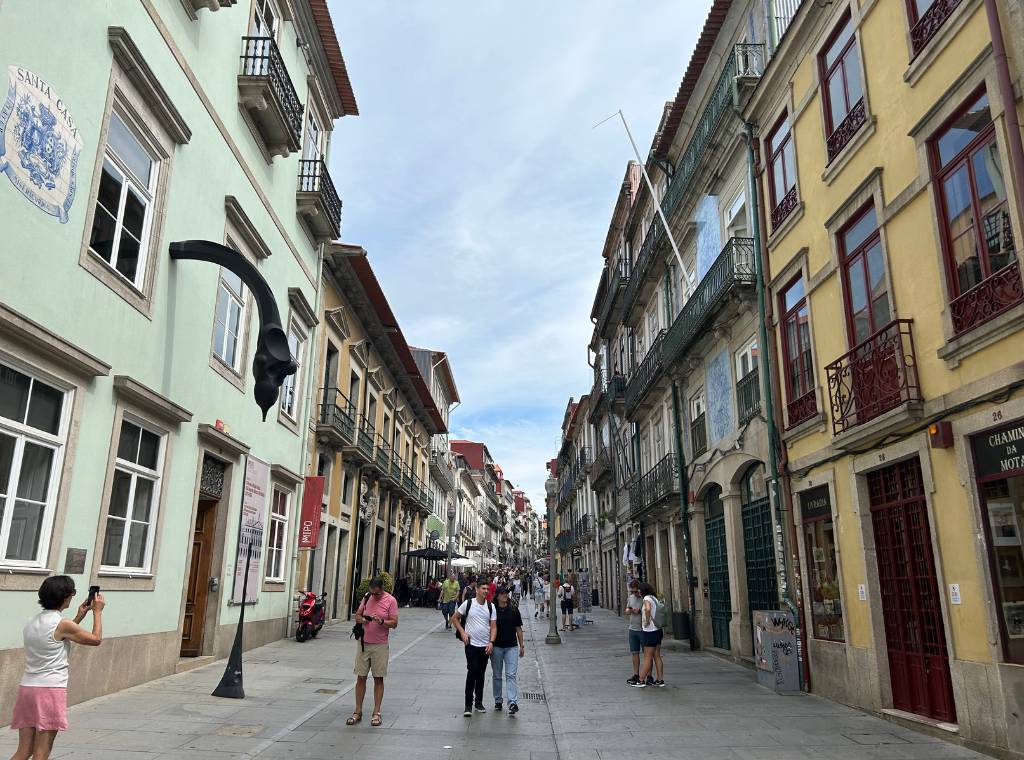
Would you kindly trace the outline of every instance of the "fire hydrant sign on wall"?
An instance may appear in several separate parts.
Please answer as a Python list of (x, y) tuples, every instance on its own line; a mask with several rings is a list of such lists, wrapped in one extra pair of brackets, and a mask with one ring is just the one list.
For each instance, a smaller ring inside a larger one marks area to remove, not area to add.
[(66, 224), (76, 191), (76, 171), (83, 144), (76, 125), (65, 103), (42, 77), (23, 67), (12, 65), (8, 67), (8, 90), (0, 110), (0, 169), (23, 196), (43, 211)]
[(299, 548), (315, 548), (318, 544), (320, 528), (320, 518), (322, 498), (325, 486), (325, 478), (321, 476), (307, 476), (305, 480), (299, 529)]

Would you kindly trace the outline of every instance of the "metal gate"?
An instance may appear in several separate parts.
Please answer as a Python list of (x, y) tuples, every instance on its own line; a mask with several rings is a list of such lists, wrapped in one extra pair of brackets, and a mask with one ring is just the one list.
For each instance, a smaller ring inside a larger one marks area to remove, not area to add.
[(722, 649), (730, 649), (731, 597), (729, 587), (729, 574), (724, 515), (705, 519), (705, 533), (707, 552), (708, 580), (713, 646)]
[(870, 473), (867, 479), (882, 601), (882, 606), (894, 707), (948, 722), (955, 722), (956, 717), (926, 504), (919, 460), (915, 458)]
[(744, 547), (748, 600), (748, 611), (778, 609), (777, 581), (772, 532), (772, 521), (769, 497), (762, 497), (742, 506), (742, 513), (744, 536)]

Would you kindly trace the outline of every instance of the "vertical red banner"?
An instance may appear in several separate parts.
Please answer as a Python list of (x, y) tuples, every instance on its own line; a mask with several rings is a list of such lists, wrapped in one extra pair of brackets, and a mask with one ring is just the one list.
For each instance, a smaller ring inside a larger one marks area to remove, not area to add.
[(299, 548), (315, 548), (318, 543), (320, 528), (320, 517), (322, 501), (325, 485), (325, 478), (321, 476), (307, 476), (305, 479), (299, 529)]

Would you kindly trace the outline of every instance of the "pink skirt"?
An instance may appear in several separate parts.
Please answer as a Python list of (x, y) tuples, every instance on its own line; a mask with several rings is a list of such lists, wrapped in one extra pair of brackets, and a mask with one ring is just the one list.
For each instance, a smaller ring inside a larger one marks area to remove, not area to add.
[(11, 729), (32, 728), (43, 731), (67, 731), (67, 689), (63, 687), (43, 687), (19, 686), (10, 727)]

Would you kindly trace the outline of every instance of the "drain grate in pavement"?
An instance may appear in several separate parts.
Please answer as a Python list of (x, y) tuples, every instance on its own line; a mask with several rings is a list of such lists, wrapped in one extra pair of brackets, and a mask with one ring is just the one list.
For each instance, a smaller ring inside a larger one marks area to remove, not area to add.
[(303, 682), (307, 683), (330, 684), (335, 685), (343, 683), (343, 679), (317, 678), (308, 678)]
[(546, 701), (546, 697), (543, 693), (533, 692), (520, 692), (518, 696), (519, 700), (536, 701)]

